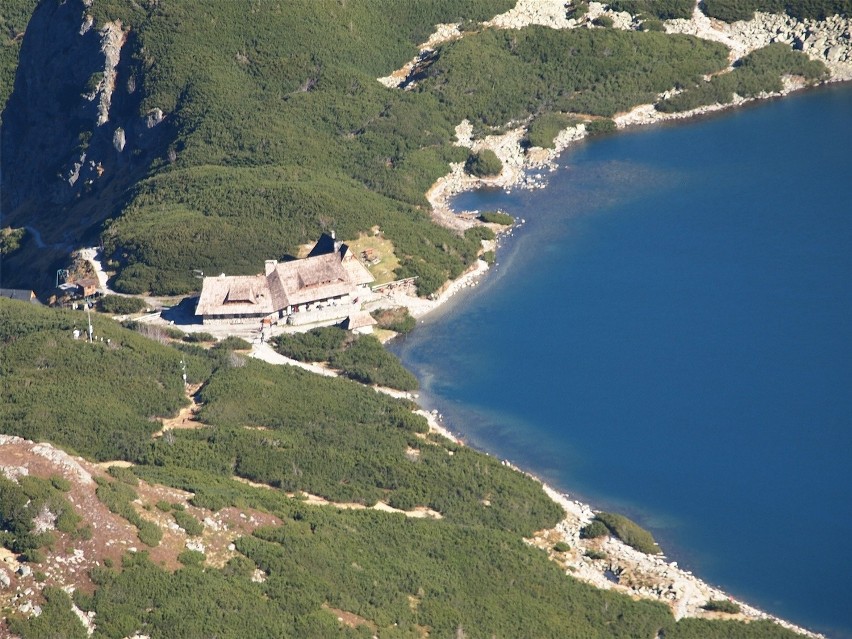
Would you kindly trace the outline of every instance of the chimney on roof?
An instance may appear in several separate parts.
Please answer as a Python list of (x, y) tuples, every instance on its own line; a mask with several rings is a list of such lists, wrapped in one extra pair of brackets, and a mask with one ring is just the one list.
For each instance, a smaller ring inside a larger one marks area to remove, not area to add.
[(265, 260), (265, 275), (270, 275), (275, 269), (277, 265), (277, 260)]

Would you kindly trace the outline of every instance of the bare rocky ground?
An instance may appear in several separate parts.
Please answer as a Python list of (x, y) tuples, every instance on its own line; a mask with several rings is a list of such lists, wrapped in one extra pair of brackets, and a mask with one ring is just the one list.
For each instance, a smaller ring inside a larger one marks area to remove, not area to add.
[[(109, 463), (98, 465), (68, 454), (50, 445), (3, 435), (0, 439), (0, 472), (11, 478), (27, 475), (48, 478), (59, 476), (71, 482), (72, 489), (65, 495), (75, 510), (92, 529), (91, 539), (84, 540), (53, 530), (56, 542), (45, 552), (46, 560), (39, 565), (21, 564), (14, 554), (0, 548), (0, 608), (5, 616), (10, 613), (28, 615), (40, 613), (41, 591), (45, 585), (61, 587), (69, 592), (79, 589), (91, 592), (94, 587), (89, 577), (89, 570), (110, 560), (119, 566), (122, 554), (146, 550), (154, 562), (171, 571), (179, 566), (178, 555), (186, 548), (204, 551), (207, 565), (220, 567), (235, 554), (232, 544), (237, 537), (249, 534), (259, 526), (281, 524), (277, 517), (249, 509), (226, 508), (216, 512), (191, 506), (188, 502), (192, 495), (184, 491), (140, 481), (135, 489), (140, 498), (133, 504), (142, 517), (156, 522), (164, 533), (161, 543), (150, 549), (137, 538), (136, 528), (121, 517), (110, 512), (96, 496), (94, 477), (106, 477)], [(174, 521), (171, 515), (156, 509), (155, 504), (160, 501), (183, 504), (186, 510), (205, 525), (201, 536), (189, 537)], [(53, 529), (52, 517), (48, 515), (43, 525), (48, 529)]]

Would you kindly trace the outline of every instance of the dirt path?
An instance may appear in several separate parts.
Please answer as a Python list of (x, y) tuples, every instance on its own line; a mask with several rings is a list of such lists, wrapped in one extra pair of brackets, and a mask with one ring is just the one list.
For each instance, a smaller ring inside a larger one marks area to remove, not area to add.
[(195, 429), (202, 428), (203, 424), (197, 420), (197, 414), (200, 409), (200, 405), (197, 400), (197, 394), (203, 384), (186, 385), (186, 396), (190, 401), (190, 405), (183, 407), (175, 417), (162, 419), (162, 428), (153, 434), (154, 438), (162, 437), (166, 431), (176, 429)]
[[(286, 493), (288, 497), (299, 499), (312, 506), (327, 506), (345, 510), (360, 510), (369, 509), (392, 513), (399, 513), (411, 518), (423, 518), (442, 519), (443, 515), (439, 512), (426, 507), (420, 506), (408, 511), (395, 508), (381, 501), (371, 506), (353, 502), (334, 502), (320, 496), (307, 493)], [(276, 490), (272, 486), (237, 476), (231, 478), (241, 483), (257, 488)]]

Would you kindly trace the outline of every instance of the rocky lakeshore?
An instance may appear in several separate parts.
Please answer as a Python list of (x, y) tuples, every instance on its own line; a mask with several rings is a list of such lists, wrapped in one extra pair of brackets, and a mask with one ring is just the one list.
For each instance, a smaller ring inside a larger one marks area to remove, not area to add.
[[(666, 32), (686, 34), (721, 43), (730, 49), (730, 71), (735, 63), (750, 52), (774, 42), (786, 43), (826, 65), (830, 75), (826, 82), (852, 81), (852, 28), (848, 19), (833, 16), (821, 21), (796, 19), (792, 17), (758, 12), (752, 20), (728, 24), (704, 15), (696, 5), (692, 18), (664, 21)], [(456, 144), (476, 152), (491, 149), (503, 163), (503, 171), (497, 177), (479, 178), (467, 174), (462, 163), (452, 164), (450, 172), (438, 180), (427, 193), (434, 219), (442, 225), (461, 231), (477, 223), (472, 216), (453, 211), (449, 205), (450, 198), (462, 192), (485, 186), (507, 188), (540, 188), (544, 184), (546, 172), (555, 170), (558, 157), (571, 144), (588, 136), (584, 123), (567, 128), (556, 136), (553, 149), (534, 147), (525, 149), (522, 144), (529, 122), (518, 122), (503, 134), (474, 138), (472, 125), (465, 120), (456, 127)], [(559, 0), (520, 0), (514, 8), (483, 24), (484, 28), (519, 29), (533, 24), (555, 29), (592, 28), (592, 21), (602, 16), (612, 19), (614, 29), (633, 30), (639, 29), (639, 19), (626, 12), (611, 12), (602, 3), (590, 2), (588, 13), (580, 19), (567, 18), (565, 2)], [(686, 112), (664, 113), (656, 110), (653, 104), (640, 105), (613, 118), (618, 128), (689, 118), (740, 105), (751, 100), (782, 96), (806, 86), (800, 77), (784, 77), (784, 89), (777, 93), (763, 93), (757, 98), (748, 99), (735, 95), (732, 103), (707, 105)], [(378, 80), (389, 87), (405, 87), (418, 63), (426, 58), (443, 42), (464, 37), (457, 25), (438, 25), (436, 31), (420, 48), (419, 56), (389, 76)]]
[[(566, 518), (553, 529), (539, 532), (528, 542), (544, 550), (571, 575), (602, 588), (618, 590), (632, 596), (657, 600), (670, 604), (675, 617), (718, 617), (721, 613), (702, 609), (709, 601), (732, 600), (725, 592), (708, 584), (662, 556), (641, 554), (612, 536), (602, 540), (581, 539), (580, 530), (594, 518), (593, 508), (543, 485), (548, 495), (565, 509)], [(475, 139), (472, 125), (465, 120), (456, 127), (456, 144), (476, 152), (490, 148), (504, 164), (499, 176), (481, 179), (466, 174), (462, 163), (452, 165), (449, 173), (437, 181), (427, 193), (435, 221), (460, 232), (478, 223), (472, 214), (459, 214), (450, 207), (450, 199), (459, 193), (485, 186), (505, 188), (542, 188), (548, 172), (556, 170), (560, 152), (587, 135), (586, 126), (579, 124), (560, 131), (552, 149), (522, 147), (528, 123), (520, 121), (504, 133)], [(665, 21), (666, 32), (689, 34), (724, 44), (729, 48), (731, 65), (750, 52), (774, 42), (784, 42), (827, 65), (830, 75), (826, 82), (852, 81), (852, 41), (849, 20), (835, 16), (822, 21), (800, 20), (784, 15), (757, 13), (753, 20), (729, 24), (707, 17), (697, 7), (691, 19)], [(586, 28), (594, 18), (607, 14), (617, 29), (637, 29), (638, 23), (634, 15), (606, 11), (603, 4), (591, 2), (589, 12), (581, 21), (566, 18), (564, 1), (520, 0), (514, 9), (485, 23), (484, 27), (517, 29), (534, 23), (556, 29)], [(641, 105), (613, 118), (618, 128), (692, 117), (732, 107), (751, 101), (735, 95), (732, 103), (711, 105), (680, 113), (662, 113), (651, 104)], [(739, 613), (734, 617), (745, 620), (769, 619), (804, 636), (823, 637), (738, 601)], [(456, 25), (442, 25), (421, 49), (421, 59), (443, 41), (463, 37)], [(753, 100), (777, 97), (805, 87), (801, 78), (784, 77), (784, 89), (778, 93), (764, 93)], [(383, 81), (387, 86), (402, 86), (417, 63), (416, 59)], [(446, 287), (453, 292), (469, 282), (470, 273)], [(433, 429), (445, 435), (452, 435), (430, 414)], [(559, 541), (571, 547), (566, 553), (552, 550)], [(416, 316), (435, 307), (411, 309)], [(595, 556), (604, 556), (603, 560), (588, 557), (588, 550)]]

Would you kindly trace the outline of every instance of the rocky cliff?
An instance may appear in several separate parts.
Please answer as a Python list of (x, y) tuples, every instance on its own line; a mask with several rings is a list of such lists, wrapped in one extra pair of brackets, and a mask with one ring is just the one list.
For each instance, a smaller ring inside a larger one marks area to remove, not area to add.
[(142, 93), (134, 59), (135, 35), (131, 26), (116, 21), (97, 24), (90, 12), (92, 0), (69, 0), (65, 2), (42, 2), (34, 11), (22, 43), (13, 92), (2, 114), (3, 126), (0, 151), (3, 161), (1, 190), (4, 225), (29, 227), (30, 232), (23, 248), (5, 262), (1, 273), (4, 285), (42, 286), (36, 274), (48, 272), (49, 261), (60, 260), (87, 236), (95, 236), (102, 221), (113, 214), (133, 182), (143, 174), (151, 159), (161, 152), (167, 135), (161, 113), (138, 114)]

